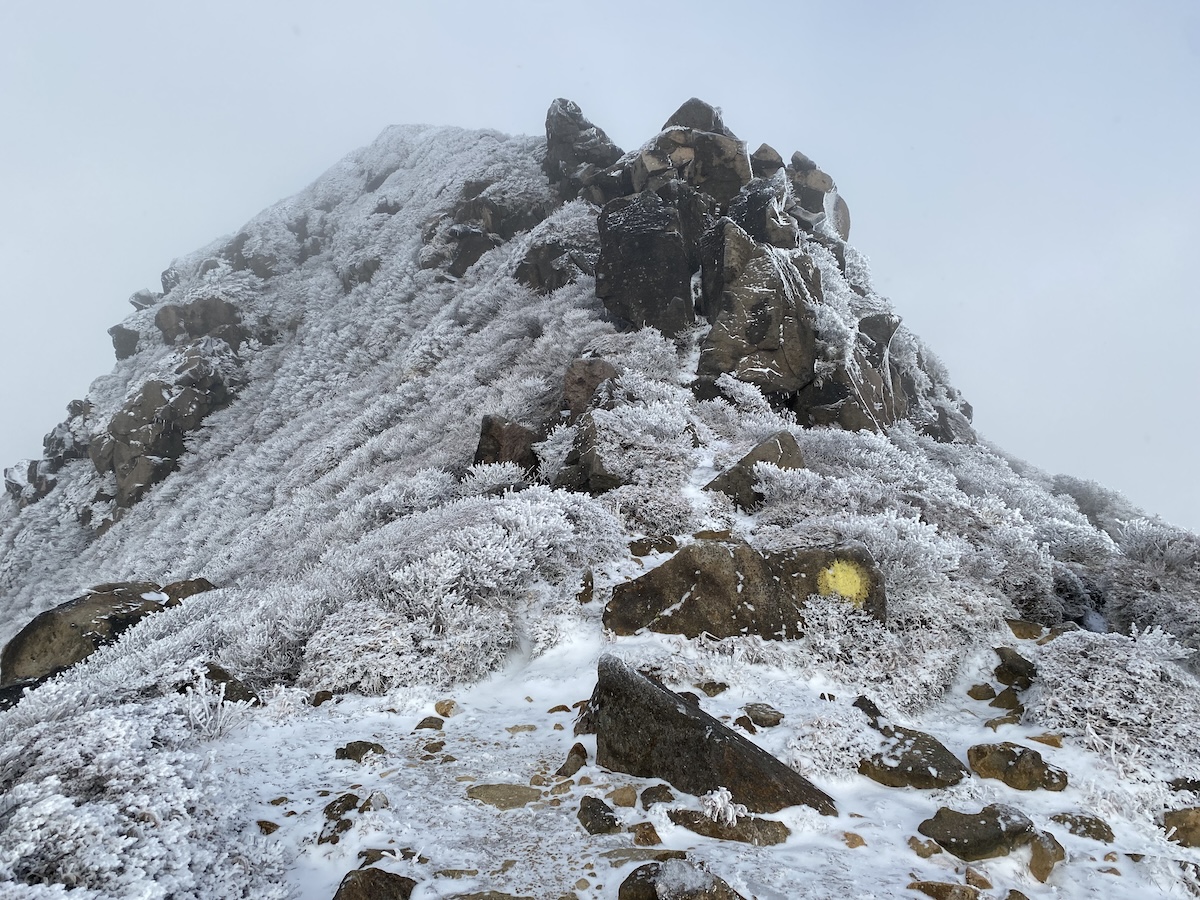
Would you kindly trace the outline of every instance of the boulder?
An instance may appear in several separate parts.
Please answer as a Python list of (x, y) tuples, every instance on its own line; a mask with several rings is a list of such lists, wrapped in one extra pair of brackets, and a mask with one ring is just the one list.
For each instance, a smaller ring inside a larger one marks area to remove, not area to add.
[(568, 779), (579, 771), (587, 762), (587, 752), (583, 745), (577, 742), (569, 750), (565, 761), (554, 774)]
[(722, 311), (733, 306), (735, 299), (732, 295), (727, 299), (724, 295), (726, 290), (738, 280), (751, 260), (761, 256), (764, 252), (745, 230), (731, 219), (726, 217), (719, 220), (703, 235), (700, 246), (701, 276), (701, 295), (697, 309), (708, 320), (709, 324), (714, 324)]
[(241, 325), (241, 315), (233, 304), (221, 297), (199, 297), (185, 305), (167, 304), (158, 309), (154, 322), (162, 334), (166, 344), (173, 345), (178, 337), (183, 334), (193, 338), (228, 334), (234, 338), (228, 342), (234, 347), (249, 336), (246, 332), (229, 328)]
[(745, 900), (722, 879), (684, 860), (668, 860), (663, 862), (648, 863), (633, 870), (618, 888), (618, 900)]
[(532, 447), (540, 439), (533, 430), (499, 416), (486, 415), (482, 417), (480, 436), (474, 458), (474, 464), (511, 462), (519, 466), (526, 472), (537, 472), (538, 461)]
[(1031, 858), (1029, 867), (1032, 875), (1040, 882), (1045, 883), (1048, 879), (1055, 865), (1065, 859), (1065, 849), (1050, 832), (1037, 832), (1031, 842)]
[(581, 801), (577, 817), (580, 823), (589, 834), (614, 834), (621, 831), (621, 824), (615, 815), (614, 810), (601, 799), (591, 796), (584, 796)]
[(750, 156), (752, 173), (755, 178), (770, 178), (777, 172), (784, 168), (784, 162), (780, 154), (772, 147), (764, 143)]
[(578, 419), (576, 438), (564, 461), (563, 467), (554, 479), (553, 487), (598, 495), (614, 489), (625, 483), (621, 477), (609, 471), (600, 451), (596, 423), (590, 412), (586, 412)]
[(111, 338), (117, 360), (122, 360), (133, 356), (136, 352), (140, 335), (138, 331), (117, 324), (107, 330)]
[(193, 579), (184, 580), (171, 583), (162, 588), (162, 592), (168, 598), (164, 605), (168, 607), (178, 606), (186, 599), (197, 594), (213, 590), (217, 587), (207, 579), (202, 577)]
[[(720, 279), (726, 283), (718, 302), (714, 326), (702, 343), (697, 375), (714, 377), (726, 372), (767, 392), (795, 392), (812, 383), (815, 377), (816, 345), (813, 306), (819, 293), (819, 277), (810, 259), (798, 251), (788, 255), (753, 244), (740, 271), (731, 270), (726, 259)], [(711, 297), (704, 298), (705, 313), (711, 316), (714, 304)]]
[(606, 360), (598, 358), (574, 359), (568, 366), (563, 378), (563, 398), (561, 407), (566, 424), (574, 424), (592, 404), (592, 400), (596, 390), (604, 381), (617, 377), (618, 373), (615, 367)]
[(364, 868), (349, 872), (340, 883), (333, 900), (408, 900), (418, 883), (414, 879), (374, 868)]
[(864, 697), (859, 697), (854, 705), (867, 714), (870, 724), (882, 736), (882, 745), (879, 751), (859, 763), (858, 770), (860, 774), (886, 786), (925, 789), (945, 788), (958, 783), (969, 774), (967, 768), (939, 741), (927, 733), (887, 722), (873, 702)]
[(848, 241), (851, 224), (850, 212), (847, 203), (841, 195), (835, 191), (830, 218), (831, 223), (842, 241)]
[(606, 204), (599, 218), (600, 251), (596, 266), (596, 293), (612, 317), (620, 323), (632, 327), (654, 326), (670, 337), (678, 333), (694, 322), (688, 253), (681, 227), (679, 211), (667, 204), (654, 191), (644, 191), (634, 196), (619, 198)]
[(753, 812), (774, 812), (791, 805), (804, 804), (830, 816), (837, 813), (832, 799), (789, 767), (671, 691), (656, 684), (611, 655), (603, 655), (598, 663), (598, 682), (591, 702), (595, 712), (598, 765), (639, 777), (661, 779), (686, 792), (699, 795), (724, 787), (731, 793), (733, 801)]
[(1036, 665), (1024, 657), (1014, 649), (1009, 647), (996, 647), (995, 650), (1001, 661), (995, 668), (994, 673), (998, 681), (1019, 691), (1030, 687), (1037, 673)]
[(448, 235), (453, 243), (450, 264), (446, 271), (455, 278), (460, 278), (487, 252), (500, 245), (502, 241), (500, 237), (485, 230), (482, 226), (469, 224), (456, 224), (449, 229)]
[(158, 303), (164, 297), (163, 293), (151, 291), (147, 289), (143, 289), (136, 292), (128, 298), (128, 302), (137, 310), (145, 309)]
[(11, 639), (0, 654), (0, 687), (31, 679), (39, 679), (71, 666), (87, 657), (100, 647), (114, 641), (126, 630), (148, 615), (162, 610), (167, 599), (157, 584), (146, 582), (100, 584), (82, 596), (39, 614)]
[(1014, 807), (1002, 804), (992, 804), (975, 813), (961, 813), (942, 806), (932, 818), (924, 820), (917, 828), (920, 833), (935, 840), (943, 849), (968, 862), (1007, 855), (1013, 850), (1030, 842), (1036, 831), (1030, 819)]
[(751, 816), (741, 816), (731, 823), (714, 820), (701, 811), (685, 810), (669, 810), (668, 815), (673, 823), (703, 836), (719, 840), (732, 841), (750, 844), (757, 846), (769, 846), (785, 842), (790, 835), (790, 829), (782, 822)]
[(783, 431), (760, 443), (729, 469), (706, 484), (704, 490), (718, 491), (727, 495), (743, 510), (751, 511), (763, 500), (763, 496), (754, 490), (756, 478), (754, 469), (757, 463), (768, 463), (782, 469), (799, 469), (804, 467), (803, 456), (794, 436), (789, 432)]
[(582, 275), (594, 276), (599, 247), (587, 246), (551, 237), (539, 237), (534, 240), (514, 272), (514, 279), (527, 285), (538, 294), (548, 294), (568, 284), (573, 283)]
[(674, 127), (680, 127), (696, 131), (716, 133), (731, 137), (735, 137), (731, 131), (725, 126), (720, 110), (697, 98), (693, 97), (686, 101), (668, 118), (660, 130), (664, 131)]
[(813, 382), (800, 389), (791, 404), (799, 422), (810, 427), (825, 427), (834, 426), (850, 431), (868, 430), (878, 432), (906, 416), (909, 408), (907, 398), (902, 391), (896, 389), (899, 383), (899, 371), (887, 360), (881, 366), (873, 363), (870, 356), (873, 349), (866, 346), (861, 339), (853, 352), (853, 365), (839, 364), (818, 383)]
[(783, 713), (766, 703), (757, 702), (746, 704), (743, 709), (748, 719), (757, 727), (774, 727), (779, 725), (785, 717)]
[(501, 810), (509, 810), (522, 807), (541, 798), (541, 791), (537, 788), (521, 785), (497, 783), (474, 785), (467, 790), (468, 797)]
[(623, 155), (621, 149), (614, 144), (603, 131), (585, 118), (578, 104), (560, 97), (552, 102), (547, 113), (545, 126), (547, 146), (543, 169), (565, 199), (572, 199), (579, 193), (581, 169), (588, 165), (599, 171), (611, 166)]
[(384, 755), (386, 751), (382, 745), (376, 742), (359, 740), (350, 742), (342, 747), (335, 749), (335, 759), (345, 759), (361, 763), (370, 754)]
[(1068, 785), (1068, 776), (1066, 772), (1045, 762), (1038, 751), (1010, 742), (972, 746), (968, 751), (968, 760), (972, 769), (982, 777), (1000, 780), (1014, 789), (1027, 791), (1041, 789), (1052, 791), (1063, 791)]
[(886, 618), (886, 602), (881, 575), (867, 553), (859, 548), (799, 550), (761, 553), (743, 542), (698, 540), (676, 553), (671, 559), (634, 580), (617, 585), (603, 615), (604, 626), (619, 635), (631, 635), (644, 628), (660, 633), (682, 634), (692, 639), (704, 633), (717, 639), (752, 634), (771, 640), (795, 639), (803, 634), (803, 605), (810, 594), (839, 595), (882, 621)]

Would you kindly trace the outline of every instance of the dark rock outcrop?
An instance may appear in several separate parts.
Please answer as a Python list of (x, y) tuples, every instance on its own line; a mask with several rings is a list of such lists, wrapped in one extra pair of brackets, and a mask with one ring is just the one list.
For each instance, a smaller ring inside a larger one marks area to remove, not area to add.
[(595, 712), (598, 765), (639, 777), (663, 779), (683, 791), (698, 795), (724, 787), (730, 791), (734, 802), (744, 804), (751, 812), (772, 812), (796, 804), (808, 805), (825, 814), (836, 814), (833, 800), (789, 767), (669, 690), (653, 683), (613, 656), (605, 654), (598, 663), (598, 681), (592, 702)]
[(743, 543), (699, 539), (676, 553), (670, 560), (638, 578), (616, 586), (604, 614), (604, 626), (621, 635), (633, 634), (642, 628), (661, 633), (683, 634), (693, 639), (703, 633), (719, 639), (752, 633), (768, 640), (795, 639), (804, 633), (803, 606), (809, 594), (840, 595), (883, 621), (886, 616), (886, 600), (881, 576), (867, 553), (854, 547), (843, 550), (798, 550), (762, 553)]
[(172, 345), (180, 335), (196, 338), (206, 336), (221, 337), (234, 348), (249, 338), (249, 333), (241, 325), (242, 319), (237, 307), (223, 298), (214, 296), (198, 298), (184, 305), (167, 304), (160, 307), (155, 317), (154, 324), (161, 331), (165, 344)]
[(480, 436), (473, 460), (474, 464), (511, 462), (519, 466), (526, 472), (537, 472), (538, 460), (532, 448), (539, 438), (536, 432), (526, 427), (499, 416), (484, 415), (482, 419)]
[(596, 266), (596, 294), (616, 322), (631, 327), (653, 326), (668, 335), (675, 335), (694, 322), (687, 248), (681, 228), (679, 211), (666, 203), (650, 189), (633, 196), (619, 198), (605, 205), (599, 219), (600, 251)]
[(565, 200), (577, 196), (585, 176), (612, 166), (622, 155), (621, 149), (614, 144), (603, 131), (586, 118), (576, 103), (560, 98), (553, 101), (547, 113), (546, 124), (547, 149), (543, 169)]
[(99, 647), (116, 640), (123, 632), (149, 614), (163, 610), (166, 599), (158, 585), (150, 582), (98, 584), (85, 595), (39, 614), (11, 639), (0, 654), (0, 686), (42, 678), (69, 667), (91, 655)]
[(122, 360), (133, 356), (136, 352), (140, 335), (137, 331), (127, 328), (122, 325), (115, 325), (107, 330), (111, 338), (117, 360)]
[(785, 430), (760, 443), (734, 465), (705, 485), (705, 490), (723, 492), (744, 510), (751, 511), (763, 500), (763, 496), (754, 490), (755, 476), (754, 468), (757, 463), (769, 463), (781, 469), (798, 469), (804, 467), (803, 455), (793, 435)]

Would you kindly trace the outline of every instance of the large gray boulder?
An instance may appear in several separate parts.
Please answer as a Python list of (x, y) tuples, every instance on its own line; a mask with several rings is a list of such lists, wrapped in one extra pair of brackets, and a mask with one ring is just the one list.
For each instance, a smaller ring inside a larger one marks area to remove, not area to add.
[(474, 464), (511, 462), (519, 466), (528, 473), (537, 471), (538, 461), (532, 445), (539, 440), (537, 433), (531, 429), (500, 416), (486, 415), (482, 417), (480, 436), (473, 462)]
[(599, 218), (600, 252), (596, 267), (596, 295), (617, 323), (632, 327), (653, 326), (669, 336), (679, 333), (694, 322), (688, 255), (678, 212), (652, 191), (644, 191), (634, 196), (618, 198), (605, 206)]
[(803, 609), (809, 594), (839, 595), (882, 621), (886, 616), (886, 600), (882, 578), (870, 555), (860, 548), (795, 550), (763, 553), (740, 541), (697, 540), (681, 549), (671, 559), (638, 578), (617, 585), (603, 615), (604, 626), (619, 635), (631, 635), (644, 628), (660, 633), (681, 634), (693, 639), (703, 633), (718, 639), (753, 634), (768, 640), (798, 639), (804, 632)]
[(686, 792), (699, 796), (724, 786), (732, 795), (733, 802), (743, 804), (750, 812), (774, 812), (792, 805), (808, 805), (827, 815), (836, 815), (834, 800), (783, 763), (671, 691), (652, 682), (615, 657), (604, 654), (598, 663), (598, 681), (592, 700), (597, 742), (597, 765), (639, 777), (661, 779)]
[(0, 686), (41, 679), (71, 666), (87, 657), (100, 647), (115, 640), (127, 629), (149, 614), (163, 610), (168, 599), (158, 584), (147, 582), (99, 584), (82, 596), (39, 614), (11, 639), (0, 654)]

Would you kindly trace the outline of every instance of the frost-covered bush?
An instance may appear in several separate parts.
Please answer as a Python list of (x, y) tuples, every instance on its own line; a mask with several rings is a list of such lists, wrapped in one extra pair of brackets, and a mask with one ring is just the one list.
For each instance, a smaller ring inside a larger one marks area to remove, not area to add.
[(1145, 565), (1153, 571), (1166, 574), (1182, 574), (1200, 566), (1200, 537), (1177, 527), (1162, 522), (1144, 518), (1139, 518), (1126, 523), (1121, 530), (1117, 540), (1122, 551), (1130, 558)]
[(186, 705), (188, 724), (191, 731), (203, 739), (210, 740), (222, 737), (237, 727), (245, 718), (251, 703), (245, 700), (235, 701), (225, 698), (226, 686), (224, 682), (215, 685), (201, 672), (194, 684), (186, 689)]
[(734, 826), (739, 818), (746, 816), (748, 812), (746, 805), (734, 802), (731, 792), (726, 788), (721, 786), (700, 796), (701, 809), (706, 817), (719, 824), (727, 826)]
[(1076, 736), (1092, 749), (1118, 759), (1132, 770), (1143, 769), (1155, 777), (1195, 777), (1200, 774), (1200, 682), (1178, 664), (1194, 652), (1158, 628), (1127, 635), (1081, 631), (1066, 633), (1043, 647), (1037, 657), (1038, 677), (1026, 700), (1026, 709), (1037, 722), (1053, 730)]
[[(223, 784), (187, 747), (190, 734), (172, 699), (91, 710), (58, 714), (33, 695), (22, 704), (31, 708), (0, 715), (0, 797), (0, 884), (60, 886), (83, 898), (145, 897), (150, 898), (285, 897), (283, 851), (243, 834), (244, 819), (222, 794)], [(71, 697), (57, 696), (54, 708)], [(237, 862), (230, 852), (237, 847)]]

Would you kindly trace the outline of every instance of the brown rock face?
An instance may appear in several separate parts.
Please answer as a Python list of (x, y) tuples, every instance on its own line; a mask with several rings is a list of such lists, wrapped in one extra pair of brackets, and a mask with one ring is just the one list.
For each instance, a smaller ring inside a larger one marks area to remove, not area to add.
[(796, 804), (810, 805), (824, 814), (837, 814), (832, 799), (786, 765), (670, 691), (651, 682), (611, 655), (604, 655), (598, 664), (598, 681), (592, 703), (595, 708), (598, 765), (639, 777), (663, 779), (683, 791), (699, 795), (725, 786), (736, 801), (754, 812), (772, 812)]
[(618, 198), (606, 204), (599, 218), (600, 251), (596, 266), (596, 294), (614, 319), (631, 327), (653, 326), (667, 335), (675, 335), (694, 322), (687, 248), (682, 231), (679, 212), (649, 189), (634, 196)]
[[(746, 246), (741, 237), (746, 233), (731, 222), (722, 228), (724, 241), (713, 240), (707, 249), (718, 257), (709, 267), (711, 275), (701, 277), (710, 288), (704, 299), (704, 311), (714, 325), (702, 345), (697, 375), (714, 377), (726, 372), (767, 392), (796, 392), (814, 381), (816, 353), (813, 306), (820, 294), (819, 279), (811, 261), (797, 250), (790, 254), (753, 244)], [(720, 288), (719, 300), (711, 294)]]
[(598, 358), (574, 359), (569, 365), (564, 376), (562, 410), (566, 415), (565, 419), (567, 424), (574, 424), (585, 411), (591, 407), (593, 397), (597, 388), (606, 380), (617, 377), (618, 373), (614, 366), (606, 360)]
[(202, 297), (185, 305), (165, 304), (156, 313), (155, 324), (162, 334), (166, 344), (171, 345), (182, 333), (194, 339), (203, 336), (219, 336), (235, 347), (248, 338), (248, 333), (241, 326), (241, 315), (233, 304), (219, 297)]
[(881, 576), (867, 553), (854, 547), (843, 550), (800, 550), (760, 553), (745, 543), (699, 540), (686, 546), (667, 562), (636, 579), (616, 586), (603, 618), (605, 627), (620, 635), (630, 635), (645, 627), (660, 633), (682, 634), (693, 639), (704, 632), (718, 639), (752, 633), (769, 640), (795, 639), (803, 634), (803, 604), (810, 594), (840, 595), (882, 621), (886, 618), (886, 600)]
[(783, 469), (798, 469), (804, 467), (803, 455), (791, 432), (780, 432), (755, 447), (732, 467), (708, 483), (704, 489), (724, 493), (743, 509), (748, 511), (752, 510), (763, 500), (763, 496), (754, 490), (755, 477), (754, 466), (758, 462), (769, 463)]
[(537, 471), (538, 461), (532, 446), (539, 438), (533, 430), (499, 416), (485, 415), (482, 419), (480, 436), (473, 462), (476, 464), (512, 462), (527, 472)]
[(968, 760), (973, 770), (983, 777), (997, 779), (1018, 790), (1041, 790), (1060, 791), (1066, 788), (1068, 781), (1067, 772), (1046, 763), (1038, 751), (1010, 742), (972, 746), (968, 751)]
[(41, 613), (12, 638), (0, 655), (0, 687), (19, 681), (42, 678), (83, 660), (101, 646), (116, 640), (123, 632), (147, 615), (162, 610), (165, 599), (157, 584), (148, 583), (119, 583), (98, 585), (83, 596)]

